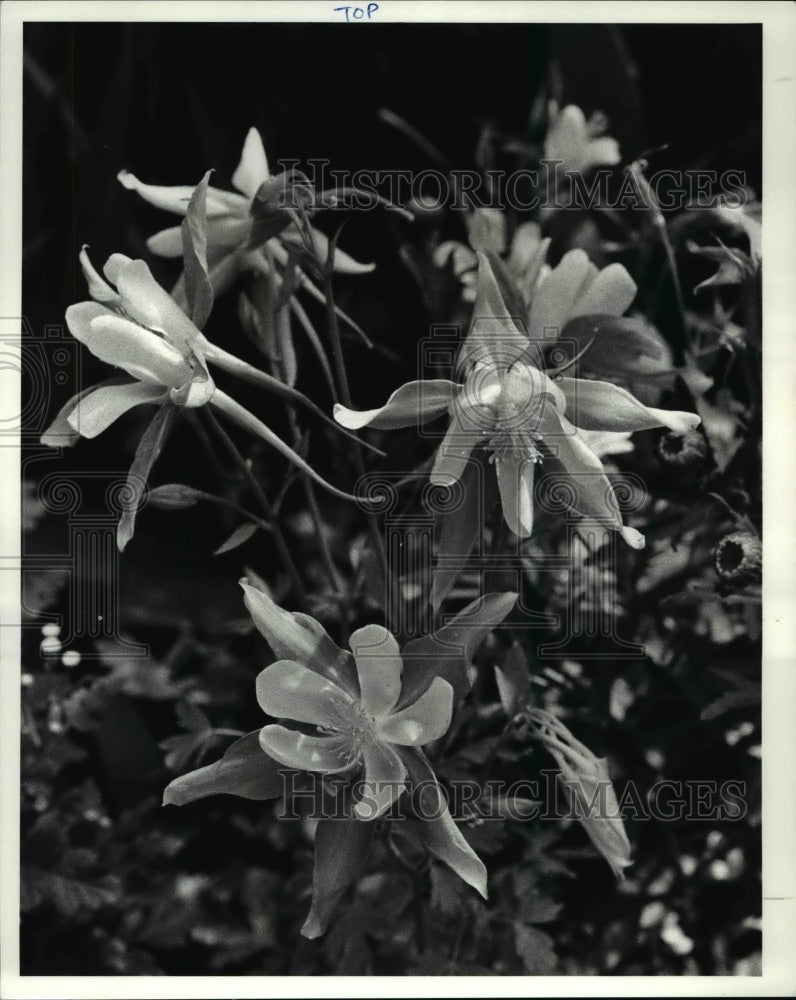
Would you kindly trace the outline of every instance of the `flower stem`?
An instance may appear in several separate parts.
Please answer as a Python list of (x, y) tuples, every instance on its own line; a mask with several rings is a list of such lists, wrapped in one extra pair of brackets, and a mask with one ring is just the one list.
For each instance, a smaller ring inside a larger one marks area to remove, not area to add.
[[(313, 482), (303, 471), (300, 476), (321, 557), (332, 592), (342, 596), (344, 592), (343, 582), (334, 564), (321, 517)], [(298, 448), (300, 441), (300, 431), (294, 414), (289, 405), (286, 410), (292, 433), (294, 448)]]
[[(331, 262), (321, 262), (324, 269), (324, 288), (328, 329), (336, 371), (340, 400), (348, 408), (352, 407), (352, 402), (335, 307), (332, 281)], [(386, 594), (390, 592), (388, 562), (383, 538), (375, 515), (369, 513), (367, 517), (373, 547), (378, 559), (383, 576)], [(358, 477), (362, 480), (366, 472), (361, 446), (358, 441), (353, 451), (355, 469)]]
[(274, 515), (273, 508), (266, 495), (243, 456), (209, 407), (205, 407), (204, 412), (214, 431), (230, 456), (240, 468), (253, 493), (261, 506), (265, 515), (265, 520), (270, 523), (272, 536), (281, 560), (289, 576), (296, 597), (304, 607), (308, 607), (306, 591), (286, 541)]

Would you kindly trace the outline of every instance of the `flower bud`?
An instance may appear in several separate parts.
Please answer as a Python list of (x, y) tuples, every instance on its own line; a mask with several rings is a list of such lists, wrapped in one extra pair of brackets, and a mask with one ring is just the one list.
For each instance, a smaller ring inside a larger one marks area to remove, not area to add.
[(736, 531), (722, 538), (714, 550), (714, 562), (717, 574), (724, 582), (736, 585), (740, 585), (759, 581), (761, 577), (762, 557), (762, 544), (758, 537), (747, 531)]
[(203, 496), (201, 492), (183, 484), (174, 483), (163, 485), (150, 490), (148, 494), (148, 500), (150, 505), (158, 509), (170, 510), (183, 509), (195, 506)]
[(574, 815), (581, 823), (595, 846), (605, 858), (616, 876), (623, 879), (623, 869), (632, 863), (630, 846), (619, 811), (619, 806), (608, 772), (606, 759), (597, 757), (574, 737), (562, 722), (550, 713), (540, 709), (530, 709), (527, 714), (532, 731), (556, 760), (561, 772), (561, 780)]

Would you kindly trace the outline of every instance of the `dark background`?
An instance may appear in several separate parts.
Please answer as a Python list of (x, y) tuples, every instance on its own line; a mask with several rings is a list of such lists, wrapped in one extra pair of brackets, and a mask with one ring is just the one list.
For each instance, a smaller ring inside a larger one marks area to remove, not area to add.
[[(144, 253), (143, 239), (169, 217), (143, 205), (114, 179), (123, 167), (151, 183), (193, 183), (211, 166), (217, 171), (214, 183), (227, 187), (249, 126), (260, 128), (273, 170), (280, 158), (327, 158), (335, 170), (427, 169), (432, 165), (407, 139), (376, 118), (380, 107), (394, 111), (434, 141), (456, 169), (470, 169), (480, 130), (488, 124), (505, 134), (523, 137), (532, 104), (553, 63), (559, 67), (564, 101), (607, 114), (627, 164), (647, 150), (669, 144), (652, 158), (652, 168), (744, 170), (750, 186), (760, 194), (761, 32), (755, 25), (496, 25), (80, 24), (26, 24), (24, 167), (25, 311), (35, 329), (61, 319), (65, 305), (84, 296), (76, 252), (88, 242), (98, 264), (111, 252)], [(389, 316), (370, 317), (393, 342), (424, 317), (411, 279), (396, 262), (394, 234), (376, 213), (360, 213), (347, 224), (346, 247), (375, 257), (380, 266), (373, 280), (392, 291)]]

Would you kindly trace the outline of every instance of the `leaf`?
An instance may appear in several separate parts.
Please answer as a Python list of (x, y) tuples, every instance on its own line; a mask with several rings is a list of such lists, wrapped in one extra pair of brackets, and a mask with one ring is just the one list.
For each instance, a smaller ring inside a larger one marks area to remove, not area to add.
[(527, 972), (534, 975), (550, 975), (555, 973), (557, 966), (557, 962), (551, 937), (539, 929), (515, 921), (514, 928), (514, 941), (516, 953), (523, 963)]
[(117, 528), (117, 545), (122, 553), (133, 536), (136, 517), (152, 467), (160, 454), (176, 414), (176, 408), (170, 401), (163, 403), (141, 438), (128, 474), (126, 486), (130, 500), (125, 506)]
[(266, 755), (259, 745), (259, 729), (237, 740), (216, 763), (200, 768), (173, 780), (164, 791), (163, 804), (183, 805), (212, 794), (231, 794), (250, 799), (260, 800), (278, 797), (284, 791), (281, 772), (287, 770)]
[(375, 827), (374, 823), (351, 818), (324, 818), (319, 821), (316, 831), (312, 905), (301, 931), (302, 936), (312, 939), (319, 937), (325, 932), (335, 908), (348, 888), (360, 873), (365, 863)]
[(501, 703), (507, 715), (511, 718), (526, 704), (530, 690), (530, 680), (526, 658), (518, 642), (514, 642), (507, 652), (502, 666), (495, 666), (495, 677)]
[(214, 295), (208, 273), (207, 258), (207, 214), (206, 210), (207, 188), (212, 171), (208, 171), (194, 190), (189, 202), (186, 216), (181, 225), (183, 246), (185, 295), (188, 306), (188, 314), (198, 329), (202, 330), (212, 310)]
[(31, 866), (22, 866), (20, 888), (21, 888), (20, 907), (22, 911), (26, 912), (47, 901), (52, 902), (64, 916), (71, 917), (83, 909), (96, 910), (104, 905), (116, 902), (119, 894), (118, 890), (83, 881), (73, 877), (42, 870)]
[(255, 534), (258, 529), (257, 525), (250, 523), (246, 523), (237, 527), (227, 539), (213, 553), (213, 555), (219, 555), (231, 551), (245, 543)]
[(448, 681), (454, 689), (454, 701), (460, 701), (471, 687), (471, 681), (466, 668), (476, 648), (489, 632), (501, 624), (516, 602), (517, 594), (513, 592), (490, 593), (475, 600), (449, 622), (436, 632), (410, 641), (402, 650), (404, 668), (401, 700), (395, 708), (400, 709), (413, 702), (429, 687), (436, 675)]

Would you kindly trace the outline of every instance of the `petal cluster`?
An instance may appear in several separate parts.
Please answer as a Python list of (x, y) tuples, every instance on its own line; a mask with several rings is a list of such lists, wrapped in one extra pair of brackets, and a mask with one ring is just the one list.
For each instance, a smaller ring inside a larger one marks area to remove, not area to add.
[(443, 736), (450, 726), (454, 693), (449, 683), (437, 676), (423, 694), (412, 703), (396, 710), (401, 693), (402, 660), (396, 639), (382, 626), (370, 625), (353, 632), (350, 642), (355, 664), (359, 690), (357, 694), (297, 660), (281, 659), (264, 670), (257, 679), (257, 698), (262, 709), (270, 716), (316, 727), (316, 732), (311, 735), (278, 723), (265, 726), (260, 733), (260, 746), (269, 756), (288, 767), (325, 773), (359, 770), (362, 774), (361, 795), (353, 811), (358, 819), (369, 820), (381, 816), (404, 791), (408, 773), (398, 747), (420, 747)]
[[(526, 317), (511, 316), (487, 254), (479, 252), (478, 290), (470, 330), (460, 351), (457, 368), (463, 380), (460, 384), (443, 380), (410, 383), (395, 392), (385, 406), (360, 414), (338, 405), (334, 416), (345, 427), (391, 428), (424, 422), (440, 415), (448, 398), (449, 427), (436, 455), (431, 473), (431, 483), (449, 486), (462, 477), (476, 448), (487, 452), (496, 474), (505, 520), (514, 533), (525, 538), (533, 532), (534, 468), (541, 462), (570, 480), (573, 510), (617, 529), (632, 547), (643, 547), (643, 536), (623, 524), (614, 493), (600, 461), (581, 431), (621, 434), (662, 426), (684, 436), (700, 423), (697, 414), (647, 407), (625, 389), (606, 381), (577, 378), (562, 373), (572, 368), (572, 361), (557, 369), (548, 365), (549, 346), (561, 344), (561, 332), (578, 317), (621, 316), (633, 300), (636, 286), (623, 267), (617, 264), (599, 270), (580, 250), (569, 252), (554, 269), (538, 270)], [(587, 353), (592, 342), (587, 341), (582, 353)]]
[[(259, 130), (252, 127), (247, 133), (239, 163), (232, 177), (234, 193), (210, 186), (207, 190), (207, 247), (208, 277), (216, 296), (228, 290), (242, 271), (271, 272), (273, 263), (285, 267), (291, 252), (302, 245), (301, 232), (285, 211), (279, 234), (259, 239), (262, 230), (258, 226), (258, 210), (263, 207), (263, 199), (257, 197), (273, 183), (278, 189), (283, 176), (272, 178)], [(192, 186), (164, 186), (145, 184), (129, 171), (121, 171), (118, 178), (124, 187), (135, 192), (154, 207), (184, 216), (194, 190)], [(182, 254), (181, 226), (173, 226), (158, 232), (148, 239), (147, 246), (154, 255), (178, 259)], [(361, 264), (340, 250), (335, 250), (335, 269), (341, 273), (358, 274), (373, 271), (373, 265)], [(312, 242), (323, 261), (328, 250), (328, 239), (318, 230), (311, 227)], [(184, 278), (180, 277), (173, 291), (174, 298), (182, 304), (185, 299)]]
[(55, 446), (74, 443), (78, 436), (92, 438), (101, 433), (125, 412), (140, 404), (170, 401), (176, 405), (195, 407), (208, 402), (215, 392), (215, 386), (205, 363), (200, 332), (164, 289), (156, 282), (145, 262), (114, 253), (106, 262), (102, 277), (93, 267), (84, 248), (79, 257), (93, 300), (75, 304), (66, 309), (66, 320), (71, 334), (101, 360), (119, 369), (134, 380), (100, 385), (78, 394), (67, 402), (41, 439), (44, 444)]
[(619, 163), (621, 158), (619, 147), (616, 140), (604, 134), (608, 126), (607, 119), (598, 111), (587, 120), (582, 110), (575, 105), (569, 105), (560, 110), (554, 101), (549, 104), (549, 124), (543, 151), (547, 160), (561, 162), (565, 171), (585, 171), (600, 165), (610, 166)]

